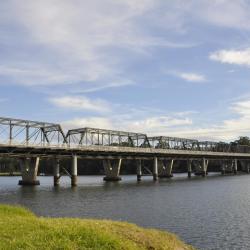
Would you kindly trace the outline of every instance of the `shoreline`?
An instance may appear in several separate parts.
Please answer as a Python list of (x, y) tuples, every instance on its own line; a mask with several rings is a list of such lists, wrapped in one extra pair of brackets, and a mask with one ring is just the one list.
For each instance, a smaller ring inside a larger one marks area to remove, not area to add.
[(13, 206), (0, 204), (0, 226), (1, 234), (0, 249), (16, 249), (21, 247), (23, 249), (73, 249), (112, 249), (116, 250), (129, 249), (133, 250), (138, 249), (147, 249), (162, 250), (166, 249), (181, 250), (194, 250), (195, 248), (186, 244), (175, 235), (166, 231), (143, 228), (131, 223), (106, 220), (71, 218), (60, 218), (38, 217), (27, 209), (19, 206)]

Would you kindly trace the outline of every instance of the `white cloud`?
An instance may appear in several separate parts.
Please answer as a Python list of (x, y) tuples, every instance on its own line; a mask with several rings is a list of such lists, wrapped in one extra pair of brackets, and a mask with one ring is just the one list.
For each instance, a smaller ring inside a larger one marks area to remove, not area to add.
[(76, 110), (88, 110), (98, 112), (105, 112), (110, 111), (110, 109), (109, 105), (106, 101), (99, 99), (90, 99), (86, 97), (82, 96), (83, 97), (75, 96), (64, 96), (62, 97), (54, 97), (49, 99), (49, 101), (58, 107), (63, 108), (71, 109)]
[(170, 130), (174, 128), (183, 126), (190, 125), (192, 124), (192, 120), (189, 118), (179, 118), (168, 116), (155, 116), (153, 117), (149, 117), (143, 118), (140, 120), (136, 119), (136, 118), (128, 120), (124, 122), (123, 123), (124, 129), (131, 130), (129, 131), (135, 130), (135, 131), (147, 133), (152, 134), (156, 134), (160, 135), (161, 133), (165, 133)]
[(180, 73), (179, 76), (180, 77), (185, 80), (191, 82), (202, 82), (206, 81), (205, 76), (200, 74), (192, 73)]
[(142, 122), (142, 127), (147, 134), (158, 135), (163, 135), (179, 137), (199, 139), (200, 140), (225, 141), (229, 141), (236, 140), (240, 136), (250, 136), (250, 99), (236, 102), (231, 104), (230, 108), (231, 112), (231, 116), (236, 118), (232, 118), (226, 119), (220, 122), (208, 123), (202, 123), (201, 119), (198, 124), (188, 116), (176, 121), (174, 118), (171, 122), (166, 122), (166, 124), (173, 124), (173, 126), (164, 126), (164, 122), (161, 121), (161, 119), (154, 119), (150, 122)]
[(98, 128), (111, 129), (125, 131), (137, 132), (142, 133), (146, 133), (150, 135), (168, 135), (168, 131), (179, 129), (184, 126), (192, 126), (192, 119), (187, 117), (179, 117), (179, 115), (175, 116), (174, 114), (171, 116), (162, 115), (158, 116), (143, 117), (141, 110), (136, 111), (134, 110), (129, 114), (113, 113), (112, 115), (103, 117), (104, 116), (91, 116), (83, 118), (77, 118), (67, 121), (65, 121), (61, 124), (68, 129), (72, 128), (91, 127)]
[(49, 84), (53, 85), (60, 84), (72, 84), (72, 81), (77, 81), (79, 76), (75, 76), (75, 78), (69, 74), (65, 72), (61, 72), (60, 70), (53, 70), (46, 68), (44, 68), (44, 66), (34, 64), (32, 65), (22, 65), (12, 66), (0, 65), (0, 76), (9, 76), (12, 81), (16, 83), (17, 82), (23, 85), (29, 86), (40, 85), (45, 85)]
[(133, 81), (129, 80), (117, 80), (117, 81), (105, 84), (101, 86), (99, 86), (85, 87), (84, 89), (80, 87), (81, 88), (75, 88), (69, 92), (73, 93), (77, 93), (79, 94), (84, 93), (88, 93), (95, 92), (109, 88), (114, 88), (126, 86), (130, 85), (134, 85), (135, 83)]
[(180, 78), (186, 81), (191, 82), (203, 82), (207, 81), (206, 77), (204, 75), (192, 72), (187, 72), (171, 71), (167, 71), (166, 73)]
[(242, 0), (216, 0), (212, 1), (202, 0), (201, 1), (193, 0), (192, 3), (193, 8), (192, 10), (195, 15), (200, 19), (214, 25), (223, 27), (239, 29), (250, 29), (250, 6), (248, 1)]
[(206, 125), (202, 127), (195, 124), (191, 129), (189, 128), (180, 129), (179, 131), (170, 131), (170, 135), (178, 136), (181, 135), (185, 137), (203, 139), (201, 140), (228, 141), (236, 140), (240, 136), (250, 136), (250, 98), (246, 99), (240, 100), (231, 104), (229, 110), (231, 110), (231, 115), (236, 118), (232, 118), (226, 119), (220, 123), (211, 124), (210, 127)]
[[(154, 11), (159, 8), (160, 1), (148, 0), (144, 1), (138, 0), (134, 1), (126, 0), (112, 1), (114, 0), (95, 1), (43, 0), (29, 0), (23, 1), (13, 0), (0, 6), (8, 10), (8, 15), (2, 9), (0, 23), (18, 29), (18, 36), (7, 29), (0, 33), (0, 38), (4, 38), (8, 44), (14, 45), (13, 50), (9, 50), (9, 57), (0, 63), (0, 74), (11, 78), (12, 82), (27, 85), (41, 85), (81, 83), (83, 86), (90, 82), (96, 85), (92, 90), (106, 88), (118, 79), (125, 81), (131, 81), (130, 76), (126, 71), (126, 61), (130, 59), (127, 51), (131, 52), (132, 57), (137, 53), (149, 53), (148, 47), (163, 46), (173, 48), (183, 48), (195, 46), (191, 43), (181, 43), (174, 41), (168, 41), (166, 37), (155, 36), (147, 30), (141, 21), (155, 15)], [(22, 52), (15, 50), (15, 40), (22, 45)], [(125, 85), (121, 81), (117, 81), (116, 87)], [(156, 21), (151, 25), (158, 25)]]
[(250, 99), (240, 100), (231, 104), (229, 109), (233, 118), (229, 118), (217, 123), (204, 123), (203, 124), (199, 113), (199, 124), (192, 117), (198, 114), (194, 111), (190, 112), (177, 112), (176, 114), (168, 115), (152, 115), (150, 110), (148, 113), (141, 110), (134, 110), (125, 115), (121, 109), (119, 113), (117, 111), (112, 113), (112, 115), (103, 117), (93, 116), (83, 118), (79, 118), (64, 122), (63, 124), (67, 129), (87, 126), (91, 127), (111, 129), (145, 133), (149, 136), (157, 136), (161, 135), (187, 138), (203, 140), (220, 141), (230, 141), (235, 140), (240, 136), (250, 136)]
[[(14, 27), (18, 32), (13, 32), (9, 29), (2, 29), (0, 33), (1, 40), (5, 41), (6, 46), (12, 46), (5, 55), (4, 61), (0, 59), (0, 74), (11, 78), (11, 82), (28, 85), (72, 84), (77, 83), (83, 86), (90, 83), (94, 83), (95, 87), (89, 88), (93, 91), (103, 88), (113, 87), (112, 83), (119, 79), (132, 82), (132, 77), (127, 70), (126, 63), (138, 56), (138, 53), (151, 53), (149, 47), (189, 48), (198, 45), (194, 41), (181, 42), (174, 40), (168, 40), (169, 36), (165, 35), (169, 29), (175, 33), (185, 31), (191, 25), (202, 22), (208, 22), (214, 25), (237, 28), (250, 28), (250, 16), (249, 6), (245, 0), (235, 1), (231, 0), (201, 1), (194, 0), (188, 1), (177, 0), (173, 2), (157, 0), (121, 0), (117, 1), (111, 0), (96, 1), (40, 0), (35, 1), (29, 0), (24, 1), (18, 0), (12, 0), (0, 5), (1, 14), (0, 23), (6, 26)], [(203, 81), (203, 75), (182, 75), (189, 81)], [(125, 85), (121, 81), (117, 81), (116, 87)], [(160, 31), (158, 36), (153, 32), (154, 28)], [(18, 51), (14, 42), (18, 40)], [(190, 16), (194, 18), (190, 23)]]
[(86, 118), (76, 118), (62, 123), (63, 127), (68, 129), (75, 128), (90, 127), (106, 129), (111, 129), (125, 131), (135, 132), (142, 133), (146, 133), (150, 135), (167, 135), (167, 131), (169, 131), (171, 127), (178, 127), (192, 124), (192, 122), (189, 118), (179, 119), (168, 117), (152, 117), (139, 120), (135, 119), (125, 119), (118, 116), (112, 117), (96, 117), (91, 116)]
[(109, 129), (113, 129), (113, 124), (111, 120), (112, 119), (101, 117), (88, 117), (86, 118), (77, 118), (67, 121), (63, 122), (62, 125), (64, 128), (70, 130), (68, 129), (80, 128), (89, 127), (96, 128)]
[(248, 48), (244, 50), (221, 50), (211, 53), (209, 57), (211, 60), (218, 61), (222, 63), (234, 64), (239, 65), (243, 65), (250, 66), (250, 48)]
[(241, 100), (237, 102), (234, 102), (231, 107), (231, 110), (243, 116), (249, 116), (250, 118), (250, 99), (243, 99), (245, 100)]
[(163, 26), (176, 32), (183, 33), (189, 33), (191, 26), (202, 25), (206, 24), (211, 25), (218, 27), (242, 30), (250, 30), (250, 6), (249, 1), (243, 0), (215, 0), (211, 1), (205, 0), (193, 0), (185, 1), (181, 0), (169, 1), (160, 1), (155, 0), (155, 5), (158, 8), (157, 15), (154, 20), (161, 17), (159, 22), (158, 20), (158, 25)]

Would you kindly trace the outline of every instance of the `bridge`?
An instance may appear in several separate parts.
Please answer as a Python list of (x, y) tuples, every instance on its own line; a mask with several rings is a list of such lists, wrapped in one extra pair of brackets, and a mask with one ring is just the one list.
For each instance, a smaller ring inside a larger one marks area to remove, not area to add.
[(22, 180), (18, 181), (20, 185), (38, 185), (37, 175), (40, 160), (44, 158), (54, 158), (54, 185), (59, 185), (60, 173), (60, 159), (65, 158), (72, 158), (71, 173), (67, 172), (71, 179), (71, 186), (77, 185), (77, 181), (78, 159), (82, 158), (87, 159), (102, 159), (105, 175), (104, 180), (109, 181), (116, 181), (121, 180), (120, 173), (121, 166), (124, 159), (131, 159), (136, 161), (137, 165), (137, 180), (140, 181), (143, 174), (142, 160), (151, 160), (153, 163), (153, 171), (147, 171), (153, 176), (153, 180), (157, 180), (159, 177), (164, 178), (172, 177), (172, 173), (173, 165), (176, 160), (185, 160), (187, 164), (188, 177), (191, 177), (192, 173), (206, 177), (209, 162), (216, 160), (221, 162), (221, 173), (230, 172), (236, 173), (239, 160), (245, 171), (249, 172), (250, 147), (222, 142), (201, 141), (190, 139), (162, 136), (148, 137), (147, 134), (85, 127), (87, 128), (72, 129), (65, 132), (59, 124), (1, 117), (0, 118), (0, 157), (14, 157), (19, 159), (22, 176)]

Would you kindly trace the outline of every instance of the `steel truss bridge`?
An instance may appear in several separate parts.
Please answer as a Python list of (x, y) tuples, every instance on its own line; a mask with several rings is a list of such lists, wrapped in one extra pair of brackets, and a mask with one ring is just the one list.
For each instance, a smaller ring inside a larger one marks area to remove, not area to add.
[[(87, 128), (72, 129), (65, 132), (59, 124), (1, 117), (0, 118), (0, 157), (14, 157), (24, 159), (51, 157), (55, 159), (59, 159), (63, 157), (72, 157), (75, 166), (77, 166), (77, 158), (105, 159), (106, 172), (119, 167), (113, 167), (110, 161), (116, 159), (135, 159), (139, 160), (146, 159), (154, 159), (154, 166), (158, 168), (156, 161), (176, 158), (188, 160), (203, 159), (203, 170), (206, 169), (207, 161), (212, 159), (229, 160), (246, 160), (250, 159), (250, 147), (237, 145), (232, 143), (203, 141), (181, 138), (162, 136), (157, 136), (151, 137), (141, 133), (128, 132), (86, 127)], [(26, 169), (31, 163), (25, 162)], [(72, 176), (76, 176), (74, 170)], [(162, 168), (165, 169), (164, 163)], [(37, 161), (35, 165), (39, 165)], [(117, 165), (121, 166), (121, 162)]]
[(122, 154), (129, 156), (145, 156), (156, 154), (162, 156), (166, 155), (175, 156), (187, 156), (198, 157), (202, 156), (213, 157), (221, 157), (246, 158), (250, 157), (250, 146), (245, 146), (235, 145), (231, 143), (205, 141), (201, 141), (190, 139), (163, 136), (149, 137), (145, 134), (139, 133), (110, 130), (86, 127), (86, 128), (73, 129), (65, 133), (60, 124), (8, 118), (0, 117), (0, 155), (9, 155), (13, 156), (26, 155), (32, 155), (49, 156), (53, 155), (62, 156), (69, 156), (77, 152), (81, 156), (92, 155), (99, 156), (109, 154), (114, 156)]

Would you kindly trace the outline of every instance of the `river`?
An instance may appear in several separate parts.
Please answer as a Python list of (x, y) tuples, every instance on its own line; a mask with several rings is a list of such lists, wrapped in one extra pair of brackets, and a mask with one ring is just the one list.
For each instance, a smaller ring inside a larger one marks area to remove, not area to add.
[(71, 188), (69, 177), (62, 177), (60, 187), (53, 188), (53, 177), (38, 177), (42, 185), (34, 187), (22, 187), (17, 185), (19, 177), (0, 177), (0, 203), (17, 204), (23, 205), (29, 208), (35, 213), (42, 216), (63, 217), (102, 218), (123, 221), (128, 221), (142, 226), (168, 230), (178, 235), (186, 242), (191, 244), (199, 249), (250, 249), (250, 175), (245, 174), (234, 176), (221, 176), (217, 174), (211, 174), (206, 178), (194, 177), (190, 180), (183, 174), (177, 174), (170, 180), (160, 180), (154, 183), (150, 177), (143, 177), (142, 182), (137, 184), (136, 176), (122, 176), (123, 180), (118, 183), (104, 183), (101, 176), (78, 176), (78, 187)]

